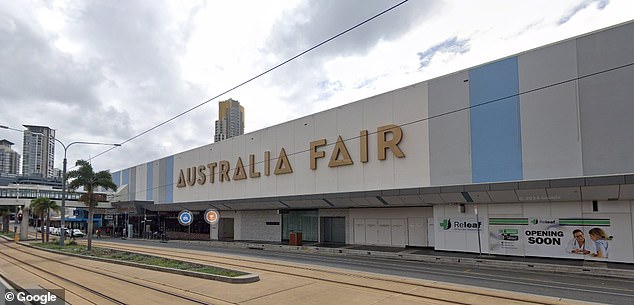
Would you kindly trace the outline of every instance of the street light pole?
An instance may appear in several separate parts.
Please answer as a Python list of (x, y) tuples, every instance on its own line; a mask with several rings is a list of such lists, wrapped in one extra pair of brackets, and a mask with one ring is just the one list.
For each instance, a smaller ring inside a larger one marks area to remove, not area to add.
[[(67, 175), (67, 152), (70, 147), (75, 144), (94, 145), (102, 145), (119, 147), (121, 144), (104, 143), (96, 142), (85, 142), (81, 141), (73, 142), (67, 145), (55, 138), (52, 139), (56, 141), (61, 144), (64, 149), (63, 169), (62, 180), (62, 199), (60, 209), (60, 246), (64, 247), (65, 243), (65, 201), (66, 197)], [(92, 221), (92, 219), (88, 219), (87, 221)]]
[[(64, 247), (65, 231), (65, 202), (66, 196), (67, 174), (67, 151), (71, 146), (75, 144), (94, 145), (98, 145), (113, 146), (118, 147), (122, 145), (120, 144), (93, 142), (87, 142), (81, 141), (71, 142), (70, 144), (66, 145), (58, 139), (53, 137), (52, 139), (56, 141), (61, 144), (64, 149), (63, 169), (62, 194), (62, 200), (60, 210), (61, 217), (60, 218), (60, 231), (63, 233), (60, 233), (60, 245)], [(22, 132), (24, 131), (17, 129), (9, 127), (5, 125), (0, 125), (0, 129), (4, 129)]]

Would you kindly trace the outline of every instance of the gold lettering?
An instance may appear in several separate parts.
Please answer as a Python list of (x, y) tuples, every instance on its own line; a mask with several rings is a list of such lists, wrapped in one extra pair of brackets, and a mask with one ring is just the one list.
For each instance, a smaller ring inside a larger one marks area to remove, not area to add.
[(224, 161), (224, 160), (219, 162), (219, 178), (220, 182), (229, 181), (230, 181), (230, 179), (228, 173), (230, 169), (230, 165), (228, 161)]
[(189, 186), (193, 186), (196, 182), (196, 172), (197, 168), (195, 167), (190, 167), (192, 168), (187, 168), (187, 183)]
[[(331, 155), (330, 161), (328, 165), (330, 167), (335, 167), (347, 165), (352, 165), (353, 162), (343, 140), (341, 136), (339, 136), (336, 142), (335, 146)], [(339, 160), (339, 155), (342, 155), (343, 159)]]
[(368, 162), (368, 131), (363, 129), (360, 133), (360, 160), (363, 164)]
[(180, 188), (186, 187), (186, 184), (183, 169), (180, 169), (179, 177), (178, 180), (177, 187)]
[(200, 165), (199, 167), (198, 165), (198, 176), (197, 183), (200, 185), (204, 185), (206, 181), (206, 177), (205, 170), (206, 167), (204, 165)]
[(249, 159), (249, 177), (251, 178), (255, 178), (260, 177), (260, 172), (256, 172), (255, 169), (255, 156), (254, 154), (250, 154)]
[(265, 151), (264, 155), (265, 163), (265, 176), (269, 176), (270, 174), (270, 151)]
[[(398, 146), (402, 138), (402, 129), (395, 125), (391, 124), (383, 126), (377, 128), (378, 155), (379, 160), (386, 160), (386, 153), (387, 149), (391, 149), (395, 157), (401, 158), (406, 157), (402, 151)], [(387, 136), (388, 132), (392, 134), (392, 139), (387, 141)]]
[(243, 163), (240, 156), (238, 159), (236, 166), (234, 170), (233, 180), (242, 180), (247, 179), (247, 178)]
[(212, 163), (207, 164), (208, 169), (209, 167), (210, 175), (210, 183), (212, 183), (212, 185), (215, 181), (215, 170), (217, 166), (217, 164), (216, 162), (212, 162)]
[(325, 157), (325, 152), (323, 151), (317, 151), (317, 148), (323, 146), (327, 144), (326, 139), (322, 139), (311, 142), (310, 143), (310, 167), (313, 171), (317, 169), (317, 158), (321, 158)]
[(275, 175), (287, 174), (293, 172), (292, 167), (289, 161), (285, 151), (284, 148), (281, 148), (280, 152), (274, 172)]

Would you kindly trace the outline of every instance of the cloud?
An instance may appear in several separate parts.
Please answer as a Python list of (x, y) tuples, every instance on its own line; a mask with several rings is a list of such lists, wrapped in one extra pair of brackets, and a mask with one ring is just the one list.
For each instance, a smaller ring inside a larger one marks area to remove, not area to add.
[(461, 54), (465, 53), (469, 51), (469, 39), (458, 40), (457, 36), (448, 39), (443, 42), (433, 46), (426, 50), (422, 52), (417, 53), (420, 63), (420, 68), (424, 68), (428, 66), (435, 55), (442, 53), (457, 54)]
[(583, 10), (593, 3), (597, 3), (597, 9), (602, 10), (608, 5), (610, 1), (608, 0), (585, 0), (576, 6), (559, 19), (558, 24), (558, 25), (562, 25), (566, 23), (579, 12)]
[[(176, 18), (167, 3), (133, 2), (123, 4), (106, 2), (79, 2), (33, 8), (31, 14), (19, 13), (24, 7), (0, 6), (0, 40), (4, 44), (0, 50), (0, 66), (4, 68), (0, 76), (0, 108), (13, 110), (17, 115), (9, 118), (3, 117), (1, 123), (16, 128), (25, 123), (48, 126), (56, 130), (56, 137), (66, 143), (74, 141), (121, 142), (203, 101), (206, 97), (202, 89), (182, 80), (179, 59), (184, 51), (187, 37), (199, 6), (193, 8), (181, 19)], [(137, 139), (138, 145), (128, 144), (94, 161), (110, 168), (129, 167), (131, 159), (116, 157), (137, 148), (133, 155), (148, 157), (156, 153), (157, 143), (166, 140), (181, 144), (183, 140), (192, 140), (186, 145), (202, 145), (211, 142), (213, 131), (208, 129), (212, 115), (197, 111), (148, 136)], [(102, 147), (79, 145), (72, 147), (73, 154), (85, 152), (83, 157), (96, 155), (95, 150), (106, 150)], [(60, 41), (74, 47), (60, 48)], [(44, 13), (55, 18), (41, 19)], [(192, 133), (202, 135), (198, 137), (188, 137)], [(191, 124), (191, 122), (204, 122), (208, 124)], [(11, 134), (13, 141), (20, 136)], [(177, 145), (179, 152), (184, 145)], [(56, 154), (58, 166), (60, 155)], [(185, 132), (180, 126), (187, 126)], [(50, 28), (53, 21), (55, 30)], [(211, 135), (205, 139), (204, 133)]]
[(6, 26), (0, 28), (0, 40), (2, 44), (0, 51), (0, 65), (4, 71), (0, 75), (0, 107), (8, 109), (17, 102), (27, 103), (54, 102), (65, 104), (76, 104), (82, 101), (93, 102), (97, 100), (92, 88), (104, 79), (93, 62), (82, 63), (78, 62), (69, 56), (50, 46), (55, 37), (45, 33), (38, 27), (30, 24), (26, 21), (11, 16), (10, 12), (0, 11), (0, 19), (3, 19)]
[[(398, 39), (413, 27), (425, 21), (438, 5), (434, 2), (426, 1), (410, 1), (330, 42), (275, 71), (270, 85), (284, 88), (288, 95), (289, 109), (294, 117), (311, 113), (323, 107), (319, 104), (333, 94), (322, 93), (323, 84), (341, 84), (337, 79), (327, 79), (323, 65), (330, 60), (343, 57), (365, 56), (381, 43)], [(274, 61), (266, 62), (267, 68), (297, 54), (390, 7), (399, 2), (378, 0), (362, 1), (308, 0), (288, 11), (279, 18), (273, 26), (266, 47), (261, 51), (267, 54), (273, 54)], [(337, 90), (348, 89), (337, 85)]]

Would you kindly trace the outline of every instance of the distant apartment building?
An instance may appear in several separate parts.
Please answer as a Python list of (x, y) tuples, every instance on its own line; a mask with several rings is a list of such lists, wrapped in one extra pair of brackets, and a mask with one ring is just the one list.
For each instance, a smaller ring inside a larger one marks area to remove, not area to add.
[(23, 125), (26, 129), (24, 131), (22, 173), (24, 175), (40, 175), (43, 177), (54, 177), (54, 168), (55, 130), (49, 128), (44, 126)]
[(5, 174), (18, 174), (19, 169), (19, 165), (20, 155), (10, 147), (15, 144), (5, 139), (2, 140), (0, 140), (0, 173)]
[(244, 134), (244, 109), (237, 100), (229, 99), (228, 100), (219, 102), (219, 119), (215, 121), (215, 131), (214, 142), (216, 142), (236, 136)]

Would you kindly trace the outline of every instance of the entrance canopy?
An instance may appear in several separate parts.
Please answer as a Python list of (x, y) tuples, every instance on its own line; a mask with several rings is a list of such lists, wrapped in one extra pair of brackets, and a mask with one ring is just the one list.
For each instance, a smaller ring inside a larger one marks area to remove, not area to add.
[(616, 175), (512, 182), (476, 184), (369, 191), (333, 193), (227, 200), (215, 200), (169, 204), (155, 204), (151, 201), (133, 201), (112, 203), (119, 211), (134, 211), (141, 214), (143, 208), (152, 211), (178, 211), (183, 209), (202, 210), (213, 208), (220, 210), (270, 210), (330, 208), (393, 207), (422, 206), (431, 206), (436, 204), (505, 203), (534, 202), (559, 202), (605, 200), (634, 200), (634, 174)]

